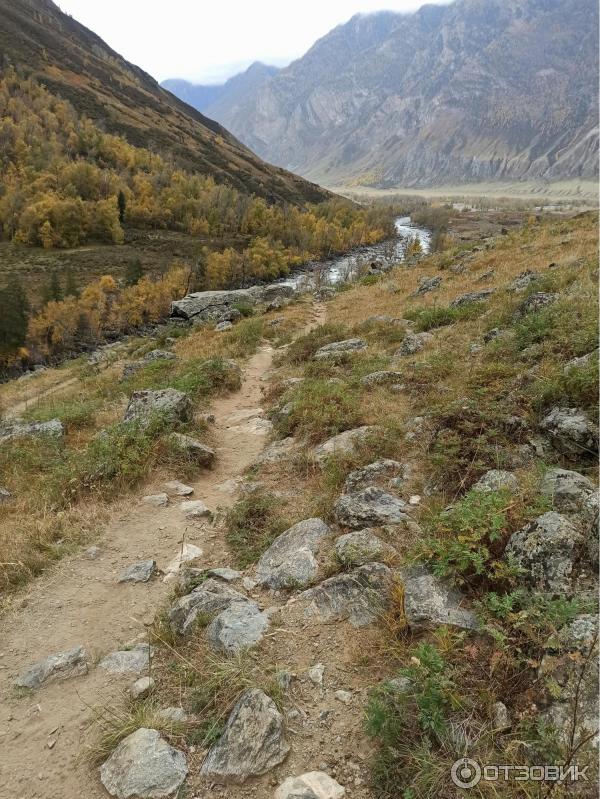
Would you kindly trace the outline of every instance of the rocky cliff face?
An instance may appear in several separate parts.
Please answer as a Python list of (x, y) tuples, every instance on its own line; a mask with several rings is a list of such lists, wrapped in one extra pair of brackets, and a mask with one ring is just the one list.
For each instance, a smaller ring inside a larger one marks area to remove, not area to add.
[(223, 102), (208, 111), (262, 157), (327, 185), (356, 182), (380, 186), (420, 186), (478, 180), (593, 178), (597, 173), (598, 118), (597, 85), (598, 56), (596, 36), (598, 13), (596, 0), (460, 0), (449, 6), (424, 6), (415, 14), (401, 15), (388, 12), (355, 17), (317, 42), (306, 55), (230, 104)]

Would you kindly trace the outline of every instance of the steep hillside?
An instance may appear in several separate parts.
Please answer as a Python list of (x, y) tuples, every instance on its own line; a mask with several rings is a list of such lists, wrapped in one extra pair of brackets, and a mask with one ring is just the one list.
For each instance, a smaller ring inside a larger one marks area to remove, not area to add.
[(13, 65), (24, 69), (34, 77), (42, 80), (50, 92), (70, 102), (80, 114), (84, 114), (108, 132), (125, 136), (130, 144), (173, 157), (180, 167), (210, 175), (220, 182), (226, 181), (242, 191), (255, 193), (270, 200), (285, 200), (295, 202), (318, 201), (324, 198), (323, 191), (295, 176), (264, 163), (219, 125), (185, 104), (160, 87), (156, 81), (142, 70), (124, 60), (96, 35), (64, 13), (50, 0), (0, 0), (0, 50), (3, 66)]
[(426, 186), (484, 180), (593, 178), (597, 174), (598, 114), (597, 92), (598, 52), (596, 36), (598, 13), (596, 0), (460, 0), (448, 6), (425, 6), (411, 16), (387, 13), (355, 17), (317, 42), (309, 52), (244, 99), (244, 103), (212, 109), (212, 114), (264, 158), (331, 186), (355, 182), (376, 186)]
[(209, 85), (195, 84), (184, 80), (174, 79), (169, 79), (162, 82), (161, 86), (171, 92), (182, 100), (213, 119), (218, 118), (243, 102), (248, 92), (256, 92), (272, 77), (279, 71), (277, 67), (266, 65), (260, 62), (254, 62), (247, 70), (232, 77), (222, 84), (216, 85)]

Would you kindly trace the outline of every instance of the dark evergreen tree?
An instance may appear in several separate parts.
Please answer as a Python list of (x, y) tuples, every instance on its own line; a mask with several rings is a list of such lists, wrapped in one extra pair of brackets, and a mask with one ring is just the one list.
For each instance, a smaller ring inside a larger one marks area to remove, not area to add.
[(53, 301), (61, 301), (64, 297), (57, 270), (53, 268), (48, 282), (42, 292), (42, 300), (43, 304)]
[(144, 275), (144, 270), (139, 258), (129, 261), (126, 267), (125, 274), (125, 283), (129, 286), (136, 285)]
[(122, 225), (124, 223), (126, 210), (126, 199), (125, 195), (121, 189), (118, 194), (117, 201), (119, 217), (119, 221)]
[(0, 357), (5, 358), (14, 354), (25, 342), (27, 333), (29, 310), (29, 304), (24, 289), (18, 278), (12, 277), (4, 289), (0, 289)]
[(79, 291), (73, 270), (70, 266), (65, 271), (65, 297), (79, 297), (80, 292)]

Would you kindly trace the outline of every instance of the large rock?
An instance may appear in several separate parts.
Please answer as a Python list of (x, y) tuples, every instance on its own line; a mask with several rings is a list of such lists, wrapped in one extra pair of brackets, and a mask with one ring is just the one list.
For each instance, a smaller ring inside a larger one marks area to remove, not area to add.
[(571, 585), (571, 574), (577, 546), (581, 540), (581, 535), (567, 518), (551, 510), (542, 515), (511, 536), (505, 551), (505, 556), (513, 560), (523, 570), (523, 579), (537, 589), (557, 593), (569, 592)]
[(468, 304), (474, 303), (478, 303), (486, 301), (492, 296), (495, 290), (493, 289), (484, 289), (479, 291), (466, 293), (458, 296), (450, 303), (450, 307), (461, 307)]
[(173, 422), (179, 422), (190, 421), (192, 412), (191, 404), (186, 394), (177, 390), (169, 388), (155, 391), (149, 390), (143, 390), (134, 392), (131, 397), (124, 416), (124, 422), (136, 422), (143, 426), (148, 425), (153, 416), (166, 417)]
[(98, 665), (101, 668), (111, 673), (141, 673), (148, 670), (150, 663), (153, 650), (147, 643), (140, 643), (131, 649), (118, 651), (111, 653), (102, 659)]
[(403, 374), (401, 372), (390, 370), (383, 370), (381, 371), (373, 372), (361, 378), (361, 384), (370, 388), (377, 386), (397, 384), (403, 378)]
[(545, 473), (541, 487), (542, 493), (551, 498), (553, 509), (560, 513), (569, 514), (576, 514), (585, 513), (589, 498), (597, 492), (597, 488), (590, 479), (577, 472), (560, 468), (551, 468)]
[(471, 490), (486, 493), (505, 490), (515, 494), (518, 490), (518, 481), (515, 475), (509, 471), (501, 470), (489, 470), (472, 486)]
[(598, 450), (598, 431), (596, 426), (589, 418), (584, 410), (576, 408), (555, 407), (550, 412), (540, 423), (540, 427), (548, 436), (554, 448), (570, 459), (593, 456)]
[(288, 754), (290, 748), (285, 738), (282, 717), (273, 701), (260, 689), (250, 688), (243, 693), (232, 711), (220, 738), (210, 749), (201, 769), (201, 775), (216, 782), (224, 782), (243, 783), (249, 777), (264, 774), (282, 762)]
[(287, 459), (292, 455), (296, 448), (297, 442), (294, 437), (288, 437), (284, 439), (275, 441), (268, 445), (258, 457), (256, 462), (259, 464), (266, 464), (277, 463)]
[(186, 456), (191, 461), (198, 465), (208, 468), (212, 467), (216, 457), (213, 449), (205, 445), (193, 438), (187, 435), (175, 432), (170, 435), (171, 440)]
[(409, 332), (403, 340), (399, 349), (395, 353), (395, 357), (400, 357), (409, 356), (417, 353), (423, 349), (427, 343), (433, 340), (433, 334), (425, 332), (419, 333), (411, 333)]
[(35, 689), (45, 683), (85, 674), (88, 668), (88, 656), (82, 645), (74, 648), (52, 655), (30, 666), (18, 676), (14, 682), (15, 686), (20, 688)]
[(337, 521), (342, 525), (354, 529), (359, 529), (366, 526), (381, 526), (391, 524), (400, 524), (412, 521), (405, 511), (406, 503), (394, 496), (374, 486), (370, 486), (356, 493), (342, 495), (337, 501), (334, 508)]
[(545, 307), (557, 301), (559, 295), (555, 293), (537, 292), (532, 294), (523, 301), (519, 307), (518, 312), (521, 315), (526, 315), (530, 313), (536, 312)]
[(396, 480), (404, 478), (407, 470), (405, 466), (399, 462), (391, 459), (380, 459), (372, 463), (353, 471), (347, 476), (344, 487), (345, 493), (351, 493), (373, 485), (388, 488), (395, 484)]
[(273, 588), (290, 588), (307, 586), (317, 577), (319, 566), (315, 556), (318, 551), (324, 538), (330, 533), (330, 529), (321, 519), (311, 518), (298, 523), (280, 535), (271, 545), (261, 557), (256, 567), (256, 578), (258, 583)]
[(336, 342), (325, 345), (316, 351), (314, 358), (318, 360), (334, 357), (344, 353), (361, 351), (367, 348), (367, 343), (363, 340), (358, 338), (354, 338)]
[(141, 728), (122, 740), (109, 758), (100, 768), (100, 778), (109, 795), (122, 799), (131, 799), (135, 797), (142, 799), (158, 799), (171, 796), (178, 790), (186, 778), (188, 771), (185, 755), (166, 742), (157, 730)]
[(306, 616), (314, 617), (321, 623), (346, 620), (356, 627), (364, 626), (373, 622), (387, 603), (392, 573), (388, 567), (379, 563), (372, 563), (360, 567), (350, 572), (334, 576), (324, 581), (319, 585), (300, 594), (297, 601), (303, 607)]
[(401, 575), (404, 591), (404, 609), (408, 623), (414, 628), (424, 628), (433, 625), (446, 624), (466, 629), (475, 629), (478, 625), (476, 617), (467, 609), (463, 607), (464, 599), (460, 593), (432, 574), (424, 567), (417, 566), (412, 568), (403, 569)]
[(228, 608), (234, 602), (247, 602), (247, 597), (218, 579), (209, 578), (190, 593), (178, 599), (171, 607), (168, 613), (169, 623), (172, 630), (180, 635), (188, 632), (198, 617), (212, 617)]
[(196, 318), (207, 320), (220, 318), (225, 311), (237, 304), (254, 305), (257, 299), (255, 293), (249, 289), (239, 289), (227, 291), (209, 291), (192, 293), (179, 300), (172, 302), (171, 309), (171, 316), (177, 317), (189, 320)]
[(360, 566), (374, 562), (379, 562), (393, 558), (397, 553), (395, 549), (375, 535), (373, 530), (367, 528), (362, 530), (352, 532), (338, 537), (335, 542), (335, 551), (337, 559), (346, 566)]
[(436, 290), (442, 283), (442, 276), (434, 276), (428, 278), (426, 277), (420, 278), (418, 287), (411, 296), (419, 296)]
[(152, 559), (148, 559), (133, 564), (126, 568), (120, 575), (118, 582), (130, 582), (135, 583), (148, 581), (156, 571), (156, 562)]
[(0, 423), (0, 443), (22, 438), (28, 438), (49, 437), (57, 439), (62, 438), (64, 434), (64, 428), (62, 423), (59, 419), (55, 419), (44, 422), (30, 422), (20, 419), (14, 419)]
[(526, 270), (518, 275), (515, 279), (508, 284), (507, 289), (512, 292), (516, 293), (520, 293), (524, 291), (541, 276), (532, 270)]
[(273, 799), (342, 799), (346, 794), (345, 788), (324, 772), (312, 771), (297, 777), (288, 777), (277, 789)]
[(329, 456), (338, 455), (352, 454), (360, 443), (377, 430), (376, 426), (364, 426), (354, 429), (345, 431), (329, 439), (314, 449), (313, 456), (318, 463), (324, 463)]
[(206, 633), (209, 644), (215, 649), (231, 655), (241, 650), (249, 648), (259, 643), (269, 626), (268, 614), (262, 613), (256, 603), (249, 601), (231, 603), (229, 607), (214, 618), (207, 628)]

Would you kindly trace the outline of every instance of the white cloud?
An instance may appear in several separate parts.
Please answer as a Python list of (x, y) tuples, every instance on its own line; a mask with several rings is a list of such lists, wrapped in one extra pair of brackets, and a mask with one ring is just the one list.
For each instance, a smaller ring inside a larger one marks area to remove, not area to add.
[(172, 0), (168, 3), (147, 0), (59, 0), (60, 7), (103, 38), (113, 49), (160, 80), (170, 77), (180, 77), (198, 81), (217, 82), (258, 60), (281, 66), (302, 55), (319, 37), (357, 13), (387, 9), (406, 12), (416, 10), (424, 0), (305, 0), (298, 2), (279, 0)]

